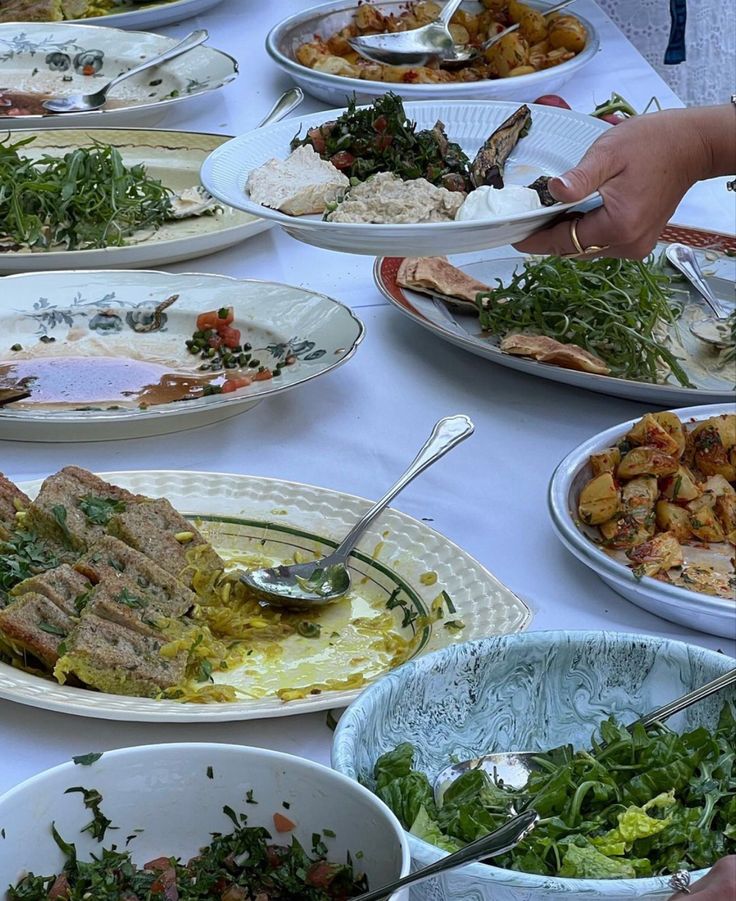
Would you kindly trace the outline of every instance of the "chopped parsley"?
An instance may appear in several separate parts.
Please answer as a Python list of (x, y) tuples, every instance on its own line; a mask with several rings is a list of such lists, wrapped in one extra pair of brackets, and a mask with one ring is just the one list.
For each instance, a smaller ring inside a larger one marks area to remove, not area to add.
[(124, 502), (108, 498), (99, 497), (92, 495), (88, 495), (79, 500), (79, 507), (82, 511), (89, 522), (95, 524), (106, 526), (113, 515), (126, 511), (126, 506)]
[(86, 789), (82, 787), (73, 787), (66, 790), (64, 794), (77, 793), (82, 793), (85, 808), (92, 811), (93, 817), (92, 821), (82, 829), (82, 832), (87, 832), (99, 842), (102, 842), (108, 828), (116, 828), (111, 826), (111, 820), (102, 813), (100, 806), (102, 801), (102, 797), (99, 791), (95, 789)]
[(72, 758), (74, 765), (89, 766), (95, 763), (103, 756), (102, 752), (93, 752), (82, 755), (75, 756)]
[(18, 530), (6, 541), (0, 543), (0, 591), (8, 591), (26, 579), (45, 571), (58, 565), (60, 561), (54, 552), (43, 539), (28, 531)]
[(147, 601), (139, 596), (133, 594), (127, 589), (123, 589), (117, 596), (116, 600), (120, 603), (132, 609), (144, 609), (147, 605)]

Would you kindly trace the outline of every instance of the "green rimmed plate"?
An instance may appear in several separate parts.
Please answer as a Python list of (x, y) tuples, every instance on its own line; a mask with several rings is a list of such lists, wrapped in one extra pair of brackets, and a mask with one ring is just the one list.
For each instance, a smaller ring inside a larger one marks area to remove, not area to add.
[[(319, 639), (293, 635), (283, 641), (281, 654), (276, 658), (256, 652), (242, 668), (215, 677), (239, 688), (241, 700), (225, 703), (199, 704), (112, 695), (62, 685), (0, 663), (0, 697), (50, 710), (84, 716), (131, 721), (176, 722), (208, 722), (276, 717), (347, 706), (364, 687), (403, 661), (462, 641), (524, 630), (532, 616), (526, 605), (465, 551), (419, 521), (390, 508), (363, 538), (352, 563), (354, 589), (352, 596), (325, 610)], [(289, 560), (328, 552), (366, 510), (370, 502), (352, 495), (293, 482), (230, 474), (165, 471), (103, 473), (104, 478), (138, 493), (167, 497), (175, 507), (196, 520), (203, 532), (226, 558)], [(451, 598), (452, 610), (444, 600), (442, 618), (436, 620), (437, 601), (443, 591)], [(303, 696), (284, 702), (276, 692), (281, 690)], [(38, 491), (40, 481), (20, 486), (32, 496)], [(396, 656), (396, 647), (407, 645), (406, 653)], [(464, 628), (447, 627), (447, 622), (462, 623)], [(384, 624), (387, 614), (393, 622), (387, 629)]]

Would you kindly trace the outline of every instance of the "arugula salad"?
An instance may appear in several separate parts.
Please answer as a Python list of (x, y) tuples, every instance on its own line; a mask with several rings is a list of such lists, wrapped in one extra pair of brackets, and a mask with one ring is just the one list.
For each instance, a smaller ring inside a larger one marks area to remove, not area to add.
[(378, 759), (374, 768), (375, 792), (415, 836), (450, 852), (499, 828), (508, 817), (512, 808), (534, 807), (542, 818), (535, 831), (514, 850), (494, 860), (498, 866), (534, 874), (572, 878), (609, 879), (648, 877), (711, 866), (719, 857), (736, 852), (736, 717), (728, 703), (723, 709), (716, 729), (702, 728), (680, 735), (661, 725), (627, 729), (611, 718), (600, 726), (601, 741), (591, 741), (592, 752), (574, 750), (568, 745), (537, 755), (538, 768), (524, 788), (516, 791), (494, 781), (481, 770), (468, 771), (450, 786), (438, 808), (427, 775), (414, 769), (414, 747), (406, 742)]

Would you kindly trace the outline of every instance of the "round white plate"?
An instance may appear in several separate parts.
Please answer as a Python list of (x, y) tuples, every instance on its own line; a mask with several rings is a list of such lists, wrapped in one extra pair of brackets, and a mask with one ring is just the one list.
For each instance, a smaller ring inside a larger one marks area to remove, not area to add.
[[(665, 383), (657, 384), (573, 370), (502, 352), (499, 339), (481, 330), (478, 315), (439, 299), (400, 286), (396, 280), (401, 258), (386, 257), (375, 260), (374, 281), (381, 292), (397, 309), (416, 323), (446, 341), (500, 365), (542, 378), (606, 394), (664, 406), (675, 406), (683, 404), (724, 402), (733, 398), (736, 369), (733, 365), (717, 368), (718, 353), (691, 334), (687, 325), (691, 321), (712, 315), (702, 298), (681, 279), (672, 286), (690, 293), (681, 323), (676, 330), (684, 349), (676, 352), (694, 387), (683, 387), (672, 374)], [(487, 285), (494, 287), (498, 278), (506, 283), (524, 258), (507, 247), (469, 258), (465, 256), (451, 261), (465, 272)], [(696, 250), (702, 268), (714, 293), (727, 303), (733, 302), (736, 263), (732, 257), (721, 254), (715, 260), (713, 251), (703, 252)], [(661, 243), (656, 252), (661, 253), (666, 245)]]
[[(77, 25), (61, 23), (0, 24), (0, 93), (4, 88), (26, 93), (57, 96), (94, 93), (114, 77), (171, 48), (180, 39), (144, 32), (129, 32), (92, 25)], [(201, 46), (161, 66), (132, 77), (111, 92), (108, 103), (101, 109), (78, 114), (5, 116), (0, 107), (0, 125), (13, 129), (106, 126), (156, 121), (164, 116), (170, 106), (214, 91), (235, 79), (238, 73), (238, 63), (227, 54), (207, 46)]]
[[(316, 33), (325, 38), (352, 23), (358, 0), (339, 0), (306, 9), (287, 18), (273, 28), (266, 39), (266, 49), (275, 63), (289, 75), (293, 81), (311, 95), (333, 105), (340, 105), (355, 94), (358, 103), (368, 103), (392, 89), (406, 100), (433, 100), (466, 99), (533, 101), (541, 95), (556, 92), (598, 53), (600, 42), (598, 33), (591, 22), (571, 11), (584, 25), (588, 34), (588, 41), (583, 51), (566, 63), (531, 74), (511, 78), (440, 84), (422, 84), (379, 82), (341, 76), (311, 69), (297, 62), (295, 53), (299, 46), (314, 39)], [(399, 13), (406, 8), (405, 0), (392, 0), (371, 4), (384, 13)], [(483, 7), (476, 2), (466, 2), (461, 8), (475, 14)], [(525, 0), (526, 5), (545, 10), (551, 4)]]
[[(222, 0), (174, 0), (174, 2), (140, 2), (140, 0), (121, 0), (120, 5), (121, 12), (112, 12), (104, 16), (94, 18), (109, 26), (123, 28), (156, 27), (179, 22), (200, 14), (219, 4)], [(71, 20), (82, 24), (89, 23), (90, 19)]]
[[(0, 250), (0, 273), (89, 268), (135, 268), (194, 259), (232, 246), (271, 227), (273, 223), (226, 207), (217, 214), (177, 220), (167, 223), (158, 230), (131, 237), (127, 245), (102, 249), (38, 252)], [(199, 168), (209, 152), (228, 140), (225, 136), (192, 132), (145, 129), (96, 129), (48, 129), (24, 132), (20, 139), (34, 138), (33, 143), (22, 147), (22, 155), (34, 158), (47, 154), (61, 156), (80, 146), (90, 147), (95, 141), (117, 147), (126, 165), (144, 164), (149, 174), (177, 192), (199, 184)]]
[[(110, 357), (141, 359), (170, 366), (172, 371), (198, 374), (199, 357), (189, 354), (184, 342), (192, 337), (199, 312), (234, 306), (236, 327), (240, 328), (242, 341), (253, 345), (252, 358), (270, 367), (292, 355), (298, 362), (284, 367), (280, 376), (254, 383), (235, 392), (147, 407), (115, 410), (45, 409), (21, 402), (0, 407), (0, 439), (28, 441), (78, 441), (109, 440), (163, 434), (217, 422), (246, 411), (265, 398), (288, 391), (341, 365), (353, 355), (364, 335), (363, 323), (346, 307), (329, 297), (286, 285), (214, 275), (140, 271), (118, 272), (112, 280), (106, 271), (74, 271), (10, 276), (6, 285), (12, 293), (12, 305), (0, 310), (0, 331), (3, 335), (0, 368), (21, 358)], [(135, 332), (134, 325), (149, 322), (153, 308), (174, 293), (180, 297), (164, 314), (162, 329), (149, 333)], [(8, 348), (19, 343), (24, 351), (15, 354)], [(52, 343), (41, 343), (42, 337), (55, 339)]]
[[(279, 223), (292, 237), (324, 249), (356, 254), (421, 256), (466, 252), (519, 241), (563, 212), (582, 204), (558, 204), (540, 210), (512, 215), (491, 221), (457, 221), (433, 223), (391, 225), (327, 222), (316, 216), (292, 217), (252, 202), (244, 190), (249, 173), (273, 158), (284, 159), (290, 154), (290, 142), (296, 133), (339, 117), (345, 110), (338, 109), (291, 119), (249, 132), (218, 147), (206, 160), (201, 171), (202, 182), (209, 192), (228, 205)], [(532, 105), (532, 129), (515, 147), (506, 167), (507, 183), (528, 184), (541, 175), (558, 175), (577, 164), (588, 148), (610, 125), (590, 116), (564, 109)], [(450, 140), (458, 142), (471, 159), (489, 135), (519, 107), (513, 102), (449, 101), (408, 103), (404, 107), (409, 118), (416, 121), (419, 129), (432, 128), (438, 119), (444, 123)], [(600, 199), (596, 193), (584, 202)]]
[[(631, 568), (613, 558), (589, 539), (576, 523), (579, 492), (591, 475), (589, 463), (590, 455), (615, 444), (639, 421), (639, 417), (599, 433), (573, 450), (558, 466), (554, 473), (549, 487), (548, 502), (553, 526), (558, 537), (568, 550), (612, 588), (635, 604), (667, 620), (710, 634), (733, 638), (736, 628), (736, 599), (719, 598), (696, 592), (646, 576), (637, 579)], [(724, 413), (734, 413), (732, 404), (710, 405), (681, 408), (673, 411), (684, 423), (695, 422)]]
[[(451, 598), (455, 609), (451, 615), (466, 625), (460, 632), (443, 627), (447, 619), (431, 621), (419, 634), (413, 657), (473, 638), (523, 631), (532, 617), (526, 605), (465, 551), (421, 522), (389, 508), (368, 531), (350, 561), (355, 585), (368, 597), (384, 604), (403, 597), (402, 606), (394, 606), (395, 630), (399, 636), (412, 637), (412, 625), (401, 626), (405, 613), (427, 614), (443, 588)], [(305, 555), (331, 551), (370, 505), (367, 500), (328, 489), (279, 480), (231, 474), (166, 471), (106, 473), (102, 477), (136, 492), (169, 499), (180, 512), (197, 518), (197, 525), (222, 553), (252, 553), (290, 559), (296, 550)], [(61, 685), (0, 663), (0, 697), (25, 704), (77, 715), (131, 721), (180, 722), (225, 721), (277, 717), (347, 706), (359, 693), (359, 688), (330, 690), (285, 703), (273, 695), (230, 703), (198, 704), (111, 695)], [(351, 667), (350, 661), (340, 660), (332, 667), (317, 658), (311, 680), (344, 677)], [(301, 645), (272, 662), (274, 680), (294, 678), (292, 673), (282, 672), (301, 646), (308, 649), (302, 653), (322, 654), (321, 648), (312, 651), (306, 638)], [(38, 491), (40, 481), (19, 486), (31, 495)], [(427, 572), (436, 572), (436, 582), (427, 585)], [(361, 649), (370, 665), (371, 647)]]

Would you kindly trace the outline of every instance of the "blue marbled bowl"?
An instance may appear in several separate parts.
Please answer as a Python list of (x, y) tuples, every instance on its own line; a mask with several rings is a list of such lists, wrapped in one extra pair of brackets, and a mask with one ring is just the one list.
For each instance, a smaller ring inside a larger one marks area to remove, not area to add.
[[(432, 778), (453, 758), (464, 759), (496, 751), (546, 749), (570, 742), (581, 748), (587, 746), (594, 728), (612, 713), (626, 723), (732, 668), (735, 661), (721, 654), (667, 639), (622, 633), (554, 631), (509, 635), (456, 645), (406, 664), (364, 691), (342, 716), (335, 734), (332, 756), (334, 768), (370, 786), (376, 758), (405, 740), (417, 747), (416, 765)], [(621, 880), (581, 880), (541, 877), (474, 863), (445, 876), (424, 883), (411, 894), (416, 901), (537, 901), (563, 895), (566, 901), (632, 898), (667, 899), (673, 892), (667, 877)], [(668, 721), (678, 732), (715, 724), (725, 698), (736, 700), (736, 691), (726, 690)], [(410, 845), (415, 869), (440, 859), (444, 852), (410, 835)], [(694, 881), (706, 872), (702, 871), (691, 874)]]

